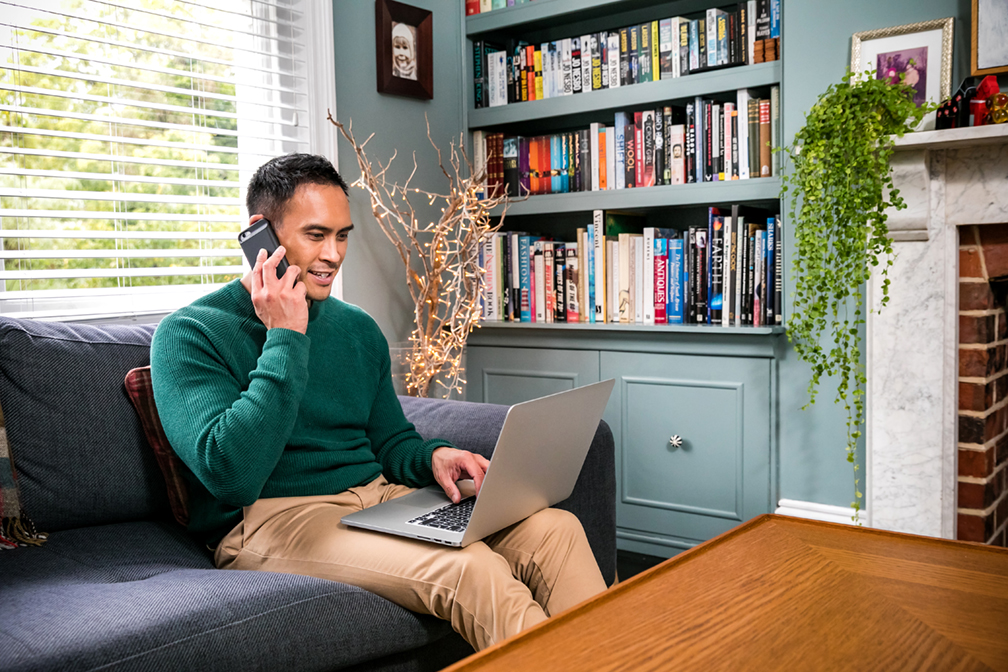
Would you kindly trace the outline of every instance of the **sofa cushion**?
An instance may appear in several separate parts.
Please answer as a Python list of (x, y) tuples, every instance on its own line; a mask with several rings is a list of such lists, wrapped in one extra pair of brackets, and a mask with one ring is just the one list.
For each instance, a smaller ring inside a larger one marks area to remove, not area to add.
[(181, 525), (187, 526), (189, 521), (188, 498), (188, 484), (185, 473), (192, 473), (172, 448), (166, 436), (157, 411), (153, 393), (150, 366), (134, 368), (128, 372), (124, 382), (127, 393), (136, 410), (148, 442), (152, 449), (166, 484), (166, 492), (173, 515)]
[(43, 670), (142, 669), (331, 670), (404, 652), (453, 634), (447, 622), (415, 614), (362, 589), (311, 577), (275, 573), (213, 569), (209, 553), (172, 521), (125, 523), (58, 532), (41, 548), (0, 553), (3, 607), (0, 611), (0, 670)]
[(148, 364), (153, 325), (102, 325), (67, 324), (0, 318), (0, 397), (10, 444), (14, 447), (22, 504), (40, 529), (49, 532), (82, 526), (163, 517), (170, 515), (164, 484), (136, 413), (127, 396), (122, 382), (128, 370)]

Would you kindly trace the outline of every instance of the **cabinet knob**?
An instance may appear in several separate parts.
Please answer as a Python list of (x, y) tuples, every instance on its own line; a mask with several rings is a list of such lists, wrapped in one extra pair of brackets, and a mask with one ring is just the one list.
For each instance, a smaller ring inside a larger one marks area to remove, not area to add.
[(678, 448), (682, 446), (683, 442), (681, 436), (677, 435), (672, 435), (669, 440), (669, 445), (673, 448)]

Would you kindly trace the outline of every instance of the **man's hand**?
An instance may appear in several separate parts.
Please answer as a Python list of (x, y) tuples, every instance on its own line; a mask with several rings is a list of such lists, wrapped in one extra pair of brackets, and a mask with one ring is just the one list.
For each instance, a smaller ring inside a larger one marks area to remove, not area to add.
[(265, 249), (260, 250), (251, 273), (251, 297), (257, 315), (267, 329), (278, 328), (286, 328), (305, 334), (308, 321), (308, 309), (305, 284), (297, 282), (301, 271), (296, 265), (290, 265), (282, 278), (277, 278), (276, 270), (286, 251), (282, 245), (268, 258)]
[(480, 455), (444, 446), (434, 449), (432, 456), (432, 470), (437, 483), (442, 487), (454, 504), (462, 500), (456, 481), (466, 478), (473, 478), (476, 492), (479, 492), (486, 471), (489, 465), (489, 461)]

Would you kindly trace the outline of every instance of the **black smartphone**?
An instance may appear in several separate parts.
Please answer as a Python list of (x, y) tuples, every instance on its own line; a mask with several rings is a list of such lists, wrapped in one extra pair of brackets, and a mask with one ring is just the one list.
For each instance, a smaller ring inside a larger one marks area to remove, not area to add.
[[(272, 255), (280, 244), (274, 229), (269, 221), (263, 217), (239, 233), (238, 240), (243, 251), (251, 266), (255, 266), (257, 256), (260, 249), (265, 249), (268, 255)], [(282, 258), (276, 269), (278, 279), (282, 278), (289, 266), (287, 259)]]

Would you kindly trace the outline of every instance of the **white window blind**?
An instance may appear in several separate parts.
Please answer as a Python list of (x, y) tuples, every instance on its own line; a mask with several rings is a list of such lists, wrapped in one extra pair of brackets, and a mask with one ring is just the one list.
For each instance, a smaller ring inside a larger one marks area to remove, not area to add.
[(166, 312), (238, 276), (244, 271), (236, 236), (248, 217), (244, 209), (245, 186), (255, 169), (271, 157), (294, 151), (310, 151), (309, 70), (301, 0), (0, 0), (0, 314), (35, 317)]

